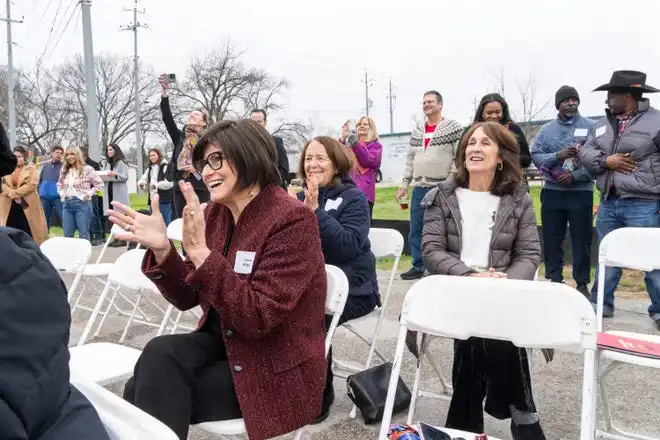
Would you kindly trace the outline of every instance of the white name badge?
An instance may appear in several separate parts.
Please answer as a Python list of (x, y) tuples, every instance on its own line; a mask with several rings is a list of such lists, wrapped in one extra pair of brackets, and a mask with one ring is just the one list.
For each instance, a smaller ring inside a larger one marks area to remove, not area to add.
[(334, 200), (327, 200), (324, 209), (325, 211), (336, 210), (337, 210), (343, 201), (344, 200), (340, 197)]
[(595, 132), (595, 137), (599, 137), (604, 134), (605, 134), (606, 130), (606, 126), (603, 125), (603, 126), (597, 128)]
[(250, 274), (252, 271), (256, 253), (247, 251), (237, 251), (236, 256), (234, 270), (236, 273), (245, 274)]
[(588, 129), (586, 128), (576, 128), (574, 132), (574, 137), (586, 137), (588, 134)]

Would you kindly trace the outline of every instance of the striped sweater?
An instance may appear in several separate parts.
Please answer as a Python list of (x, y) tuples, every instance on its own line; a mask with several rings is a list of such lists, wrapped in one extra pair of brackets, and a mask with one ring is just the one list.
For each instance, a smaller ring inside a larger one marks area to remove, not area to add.
[(438, 123), (427, 148), (424, 148), (425, 128), (424, 123), (412, 132), (404, 170), (401, 188), (414, 187), (431, 187), (446, 179), (451, 173), (454, 163), (454, 159), (463, 129), (460, 123), (449, 119), (442, 119)]

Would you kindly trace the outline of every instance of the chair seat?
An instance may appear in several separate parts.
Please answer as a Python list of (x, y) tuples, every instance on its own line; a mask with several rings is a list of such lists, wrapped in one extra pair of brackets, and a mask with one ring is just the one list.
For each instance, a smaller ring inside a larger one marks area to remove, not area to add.
[(91, 382), (101, 385), (107, 385), (112, 383), (130, 378), (133, 373), (135, 365), (142, 351), (126, 346), (105, 342), (98, 343), (92, 343), (70, 348), (70, 370), (71, 380), (79, 380)]
[[(607, 349), (599, 348), (600, 357), (603, 359), (607, 359), (612, 361), (636, 365), (646, 367), (660, 369), (660, 359), (655, 359), (648, 357), (640, 356)], [(655, 335), (621, 331), (608, 331), (606, 333), (611, 335), (640, 340), (642, 341), (660, 344), (660, 335)]]
[(211, 434), (228, 436), (245, 434), (246, 430), (243, 418), (221, 421), (205, 422), (193, 425), (197, 428), (201, 429)]
[(89, 264), (85, 266), (83, 273), (84, 276), (88, 276), (92, 277), (97, 276), (108, 276), (113, 265), (112, 263), (99, 263), (97, 264)]

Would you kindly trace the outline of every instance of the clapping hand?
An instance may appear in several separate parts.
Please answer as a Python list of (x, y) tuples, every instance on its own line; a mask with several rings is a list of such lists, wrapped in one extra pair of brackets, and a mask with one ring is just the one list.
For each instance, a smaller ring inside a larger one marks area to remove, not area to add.
[(318, 194), (319, 196), (319, 186), (315, 176), (308, 176), (307, 181), (307, 186), (304, 190), (305, 197), (304, 202), (308, 207), (314, 211), (319, 208)]
[(196, 268), (202, 265), (211, 252), (206, 243), (204, 210), (205, 210), (207, 203), (201, 204), (198, 197), (190, 183), (180, 181), (179, 184), (181, 191), (186, 201), (186, 205), (183, 210), (182, 214), (183, 220), (183, 239), (182, 243), (189, 259), (194, 264)]
[(116, 235), (115, 238), (119, 240), (136, 242), (154, 252), (157, 262), (160, 263), (165, 260), (171, 249), (171, 245), (167, 237), (166, 228), (163, 218), (159, 210), (159, 196), (155, 193), (151, 198), (152, 215), (140, 214), (128, 206), (116, 201), (112, 202), (113, 209), (108, 211), (109, 220), (126, 231)]
[(476, 272), (468, 275), (472, 277), (487, 278), (504, 279), (508, 278), (507, 274), (503, 272), (498, 272), (492, 267), (486, 272)]

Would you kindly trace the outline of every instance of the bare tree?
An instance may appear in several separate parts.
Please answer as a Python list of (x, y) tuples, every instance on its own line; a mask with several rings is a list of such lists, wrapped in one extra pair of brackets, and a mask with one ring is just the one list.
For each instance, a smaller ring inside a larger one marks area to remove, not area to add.
[(283, 140), (287, 153), (296, 153), (301, 151), (304, 144), (312, 137), (313, 127), (311, 123), (306, 123), (302, 121), (290, 121), (286, 122), (280, 122), (276, 129), (273, 131), (273, 135), (280, 136)]
[(506, 81), (504, 69), (501, 67), (499, 73), (493, 74), (496, 80), (495, 88), (499, 94), (507, 99), (512, 113), (512, 117), (517, 121), (524, 123), (533, 121), (537, 119), (547, 107), (550, 101), (548, 100), (539, 100), (537, 87), (538, 83), (537, 78), (537, 72), (533, 69), (524, 81), (516, 79), (515, 83), (517, 94), (517, 101), (512, 101), (506, 94)]
[(173, 95), (185, 98), (176, 102), (177, 108), (201, 108), (207, 111), (214, 121), (225, 119), (246, 117), (252, 108), (261, 108), (269, 112), (280, 109), (277, 99), (287, 88), (288, 84), (285, 80), (274, 78), (262, 69), (246, 67), (241, 60), (243, 53), (237, 50), (230, 42), (226, 42), (221, 48), (203, 56), (198, 56), (193, 59), (187, 73), (187, 78), (178, 89), (173, 90)]
[[(95, 58), (96, 85), (98, 104), (101, 145), (126, 141), (134, 147), (133, 139), (128, 138), (135, 133), (133, 64), (130, 59), (108, 54), (103, 54)], [(61, 64), (57, 70), (57, 84), (61, 91), (63, 99), (72, 110), (73, 115), (69, 126), (71, 137), (78, 142), (84, 143), (87, 135), (86, 95), (84, 61), (79, 55)], [(157, 94), (156, 76), (151, 68), (140, 66), (139, 94), (142, 100), (141, 115), (143, 132), (158, 132), (159, 119), (158, 104), (147, 99)]]

